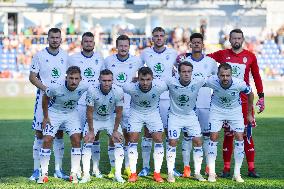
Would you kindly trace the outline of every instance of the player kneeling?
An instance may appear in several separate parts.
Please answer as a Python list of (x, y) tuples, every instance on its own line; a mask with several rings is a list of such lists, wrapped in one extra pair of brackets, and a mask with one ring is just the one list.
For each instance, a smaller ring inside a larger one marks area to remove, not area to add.
[[(83, 174), (82, 181), (81, 179), (80, 183), (85, 183), (90, 181), (90, 162), (92, 154), (91, 147), (93, 144), (92, 136), (96, 135), (99, 131), (106, 130), (109, 136), (109, 146), (114, 147), (115, 176), (114, 179), (118, 182), (124, 183), (125, 181), (121, 175), (121, 170), (123, 162), (124, 156), (123, 144), (122, 143), (123, 139), (122, 135), (119, 131), (119, 123), (121, 122), (123, 109), (124, 97), (122, 88), (119, 87), (113, 84), (113, 74), (110, 70), (106, 69), (100, 72), (100, 76), (99, 78), (100, 84), (96, 85), (90, 87), (87, 93), (86, 101), (87, 109), (87, 122), (85, 126), (83, 134), (84, 136), (84, 144), (82, 152)], [(99, 156), (95, 156), (97, 157), (93, 157), (94, 169), (93, 168), (94, 175), (98, 178), (103, 178), (99, 170)]]
[(193, 65), (188, 62), (183, 62), (178, 65), (179, 79), (174, 78), (170, 78), (167, 83), (169, 89), (170, 103), (170, 109), (168, 119), (168, 129), (169, 145), (167, 149), (168, 182), (175, 182), (174, 172), (173, 171), (175, 163), (177, 142), (180, 135), (180, 131), (181, 129), (188, 134), (191, 138), (193, 137), (194, 148), (193, 155), (195, 170), (195, 179), (199, 181), (206, 181), (200, 173), (203, 157), (203, 153), (201, 136), (201, 130), (199, 122), (197, 117), (194, 111), (199, 90), (205, 83), (205, 79), (201, 77), (197, 78), (192, 78)]
[(54, 136), (60, 127), (64, 127), (67, 133), (70, 137), (71, 142), (72, 146), (71, 153), (71, 169), (70, 180), (74, 183), (78, 183), (77, 175), (74, 173), (77, 173), (80, 167), (81, 152), (80, 143), (81, 132), (79, 116), (76, 110), (77, 103), (81, 96), (88, 88), (86, 85), (80, 84), (81, 78), (81, 73), (80, 68), (76, 66), (68, 67), (65, 84), (63, 84), (54, 88), (51, 86), (47, 88), (43, 97), (42, 105), (44, 117), (42, 125), (44, 137), (43, 138), (43, 145), (40, 151), (40, 157), (41, 175), (37, 182), (40, 184), (48, 182), (48, 169), (51, 152), (50, 148), (52, 144)]
[(213, 89), (212, 101), (211, 102), (209, 121), (210, 133), (210, 137), (208, 153), (208, 159), (209, 173), (208, 182), (216, 182), (215, 162), (217, 155), (218, 133), (221, 129), (225, 121), (230, 127), (234, 132), (235, 138), (234, 155), (235, 163), (233, 180), (240, 182), (244, 182), (241, 176), (240, 171), (244, 156), (244, 142), (243, 138), (244, 130), (244, 122), (242, 112), (241, 102), (240, 97), (240, 93), (242, 92), (248, 95), (248, 106), (247, 119), (250, 124), (253, 120), (252, 114), (253, 98), (253, 94), (251, 91), (251, 87), (246, 85), (244, 81), (232, 77), (232, 68), (229, 64), (225, 63), (218, 66), (218, 76), (211, 76), (207, 81), (206, 86), (207, 86)]

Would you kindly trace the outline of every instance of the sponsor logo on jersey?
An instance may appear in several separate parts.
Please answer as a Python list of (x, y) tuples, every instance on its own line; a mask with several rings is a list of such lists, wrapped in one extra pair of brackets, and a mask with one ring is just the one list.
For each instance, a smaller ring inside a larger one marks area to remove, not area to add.
[(75, 108), (76, 102), (75, 100), (70, 100), (64, 103), (64, 108), (73, 109)]
[(139, 105), (142, 107), (150, 107), (149, 104), (150, 106), (150, 101), (146, 100), (143, 100), (139, 102)]
[(51, 72), (51, 76), (54, 78), (59, 78), (61, 74), (59, 68), (54, 67)]
[(98, 113), (100, 116), (104, 116), (108, 115), (107, 112), (108, 114), (108, 109), (106, 105), (102, 105), (101, 106), (100, 105), (98, 109)]
[(92, 68), (90, 67), (86, 69), (85, 68), (84, 75), (86, 78), (90, 78), (94, 77), (94, 72)]
[(160, 74), (161, 73), (164, 71), (164, 65), (162, 63), (158, 63), (154, 66), (154, 70), (155, 72)]
[(183, 94), (178, 97), (178, 101), (180, 106), (185, 106), (185, 105), (189, 100), (189, 96)]
[(120, 72), (117, 76), (116, 78), (118, 82), (122, 83), (126, 82), (127, 78), (127, 77), (126, 73), (122, 72)]

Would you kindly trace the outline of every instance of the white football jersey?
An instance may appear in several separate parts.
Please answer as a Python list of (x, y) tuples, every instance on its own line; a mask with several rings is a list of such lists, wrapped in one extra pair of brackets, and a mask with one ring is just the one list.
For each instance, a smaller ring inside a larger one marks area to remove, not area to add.
[[(172, 72), (174, 64), (175, 66), (177, 56), (177, 52), (175, 49), (169, 48), (166, 47), (164, 51), (160, 52), (156, 52), (153, 47), (148, 47), (142, 51), (141, 56), (142, 61), (153, 71), (153, 74), (154, 78), (163, 80), (164, 82), (167, 78), (172, 77)], [(169, 95), (167, 90), (166, 92), (162, 94), (160, 98), (163, 99), (169, 99)]]
[(49, 102), (49, 110), (53, 112), (64, 113), (68, 113), (74, 111), (77, 106), (78, 102), (82, 95), (82, 94), (88, 90), (88, 85), (83, 84), (85, 83), (80, 83), (77, 88), (73, 91), (68, 90), (66, 84), (67, 83), (62, 83), (62, 85), (56, 86), (58, 85), (48, 87), (46, 91), (46, 95), (51, 98)]
[(65, 81), (65, 78), (67, 66), (67, 58), (68, 56), (66, 52), (60, 48), (59, 47), (59, 52), (55, 55), (51, 54), (48, 50), (48, 48), (45, 48), (34, 55), (31, 62), (30, 71), (38, 74), (41, 81), (45, 86), (49, 86), (55, 84), (60, 84)]
[[(140, 58), (136, 56), (130, 55), (129, 56), (127, 60), (122, 61), (118, 59), (117, 54), (113, 54), (115, 55), (108, 56), (105, 60), (105, 67), (113, 72), (113, 79), (114, 83), (120, 87), (122, 87), (127, 83), (131, 82), (133, 77), (135, 77), (137, 72), (139, 68), (143, 67), (143, 64)], [(129, 108), (130, 104), (130, 97), (127, 93), (124, 96), (124, 108)]]
[(118, 86), (113, 84), (111, 89), (109, 93), (107, 94), (103, 94), (100, 88), (100, 84), (98, 84), (91, 86), (88, 90), (86, 100), (86, 101), (87, 106), (94, 106), (94, 110), (93, 119), (98, 120), (107, 120), (111, 118), (114, 114), (115, 107), (119, 106), (123, 106), (124, 100), (123, 89)]
[[(85, 84), (91, 86), (89, 85), (93, 84), (100, 82), (98, 81), (100, 73), (100, 71), (104, 69), (104, 61), (102, 57), (99, 53), (95, 52), (94, 52), (92, 56), (89, 57), (85, 56), (82, 52), (78, 52), (68, 57), (68, 67), (72, 66), (76, 66), (80, 67), (81, 71), (82, 80), (81, 82)], [(86, 103), (85, 98), (86, 100), (86, 93), (84, 93), (78, 103), (78, 104), (85, 105)]]
[(169, 88), (170, 102), (170, 112), (174, 114), (174, 115), (181, 116), (192, 114), (196, 105), (196, 101), (198, 94), (199, 91), (205, 83), (205, 79), (202, 77), (197, 77), (191, 80), (190, 84), (186, 86), (181, 85), (179, 79), (173, 77), (168, 80), (167, 79), (168, 90)]
[(163, 81), (158, 80), (154, 79), (152, 83), (152, 87), (150, 91), (146, 92), (142, 92), (140, 88), (139, 87), (139, 82), (133, 83), (132, 82), (125, 85), (124, 85), (123, 89), (125, 93), (130, 94), (131, 98), (130, 108), (135, 111), (142, 114), (146, 114), (151, 113), (155, 111), (160, 111), (158, 110), (159, 106), (159, 103), (160, 95), (167, 90), (167, 86), (165, 82)]
[(245, 94), (249, 94), (251, 91), (251, 87), (246, 85), (244, 81), (234, 77), (232, 77), (232, 82), (231, 86), (227, 89), (225, 89), (220, 85), (220, 81), (218, 77), (214, 75), (214, 76), (209, 77), (207, 81), (206, 82), (206, 86), (212, 88), (213, 90), (212, 98), (211, 103), (211, 108), (219, 110), (228, 111), (228, 110), (237, 108), (242, 106), (241, 105), (240, 92), (244, 92)]
[[(217, 73), (217, 64), (215, 60), (211, 58), (204, 55), (203, 55), (201, 59), (197, 60), (196, 60), (191, 56), (186, 57), (185, 61), (192, 63), (193, 67), (192, 77), (201, 76), (205, 78), (206, 80), (209, 76), (218, 74)], [(211, 97), (212, 91), (210, 88), (206, 87), (202, 87), (199, 91), (197, 100), (196, 105), (197, 108), (210, 108)]]

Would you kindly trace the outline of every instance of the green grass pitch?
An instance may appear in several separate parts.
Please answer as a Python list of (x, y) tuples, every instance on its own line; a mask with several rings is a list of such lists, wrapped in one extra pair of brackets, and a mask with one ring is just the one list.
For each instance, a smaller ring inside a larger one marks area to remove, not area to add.
[[(261, 179), (253, 179), (246, 177), (247, 171), (246, 161), (244, 160), (242, 169), (242, 173), (245, 183), (241, 184), (236, 183), (228, 179), (218, 179), (216, 183), (201, 183), (190, 179), (178, 178), (175, 183), (164, 183), (160, 184), (153, 181), (151, 176), (144, 178), (139, 178), (138, 182), (134, 183), (130, 183), (118, 184), (106, 178), (100, 179), (92, 178), (91, 183), (74, 185), (66, 181), (59, 180), (52, 177), (54, 168), (54, 159), (52, 154), (49, 168), (50, 176), (50, 181), (44, 185), (38, 185), (34, 182), (30, 182), (27, 178), (31, 175), (33, 168), (32, 152), (33, 138), (33, 132), (31, 129), (31, 122), (33, 115), (33, 108), (34, 98), (0, 98), (0, 188), (96, 188), (284, 188), (284, 150), (283, 146), (284, 142), (284, 110), (282, 105), (284, 104), (284, 97), (271, 97), (266, 99), (266, 108), (265, 113), (257, 116), (258, 127), (253, 130), (256, 148), (256, 166), (257, 170), (261, 175)], [(105, 133), (101, 134), (101, 154), (100, 169), (103, 174), (107, 174), (110, 168), (108, 161), (107, 148), (107, 138)], [(70, 147), (69, 138), (65, 136), (65, 143), (64, 168), (65, 172), (70, 172)], [(222, 168), (222, 154), (220, 150), (222, 143), (222, 139), (220, 138), (216, 171), (220, 172)], [(181, 171), (183, 167), (180, 146), (179, 144), (176, 163), (176, 168)], [(163, 176), (166, 179), (166, 162), (164, 157), (162, 170)], [(138, 171), (141, 170), (142, 159), (140, 154), (138, 161)], [(153, 159), (151, 159), (151, 164), (153, 167)]]

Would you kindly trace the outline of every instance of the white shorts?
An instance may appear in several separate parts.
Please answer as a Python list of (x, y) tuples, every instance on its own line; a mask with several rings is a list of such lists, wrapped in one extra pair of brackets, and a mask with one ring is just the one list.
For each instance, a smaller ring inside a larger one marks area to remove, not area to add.
[(130, 110), (130, 112), (128, 122), (127, 132), (141, 132), (142, 127), (146, 124), (146, 126), (148, 129), (150, 133), (159, 132), (163, 132), (164, 128), (163, 129), (163, 124), (160, 116), (159, 111), (155, 111), (148, 114), (141, 114), (132, 110)]
[(185, 116), (178, 116), (171, 113), (169, 113), (168, 126), (168, 135), (169, 139), (179, 139), (181, 128), (182, 130), (182, 131), (187, 133), (190, 138), (198, 137), (202, 137), (200, 125), (198, 121), (198, 119), (195, 113), (190, 114)]
[(201, 132), (204, 133), (208, 133), (210, 132), (209, 127), (209, 117), (210, 109), (208, 108), (197, 108), (196, 111), (195, 111), (198, 118), (199, 124), (200, 122)]
[(83, 131), (86, 121), (86, 110), (87, 106), (86, 105), (78, 104), (76, 108), (76, 110), (78, 113), (80, 120), (80, 124), (82, 131)]
[(209, 126), (210, 132), (219, 132), (221, 129), (224, 122), (224, 121), (228, 121), (227, 122), (230, 126), (231, 131), (238, 132), (244, 132), (244, 127), (245, 129), (243, 116), (241, 110), (241, 109), (232, 110), (220, 111), (213, 109), (214, 110), (210, 110), (209, 121)]
[[(111, 119), (105, 120), (97, 120), (93, 119), (94, 135), (96, 136), (99, 131), (101, 131), (105, 130), (109, 136), (111, 136), (113, 132), (114, 126), (114, 120), (112, 117)], [(83, 136), (87, 136), (86, 135), (89, 131), (88, 123), (86, 121), (85, 127), (84, 125)], [(118, 130), (121, 134), (122, 133), (121, 129), (119, 126)]]
[[(32, 128), (33, 130), (42, 131), (42, 122), (43, 118), (42, 101), (42, 97), (43, 93), (42, 91), (38, 89), (37, 91), (35, 104), (34, 109), (34, 116), (32, 124)], [(60, 130), (64, 130), (64, 128), (62, 127), (60, 128), (58, 129)]]
[(55, 137), (55, 133), (56, 134), (58, 130), (65, 130), (68, 135), (70, 136), (74, 134), (79, 133), (79, 135), (82, 131), (80, 125), (79, 115), (78, 115), (77, 111), (73, 111), (69, 113), (61, 113), (49, 111), (48, 112), (51, 125), (47, 124), (46, 127), (43, 132), (44, 135), (47, 135)]
[(159, 106), (160, 115), (162, 120), (163, 126), (166, 129), (168, 126), (168, 115), (170, 104), (170, 100), (168, 99), (160, 99)]

